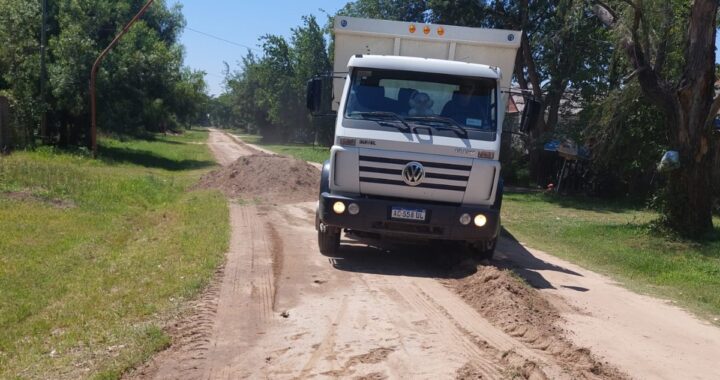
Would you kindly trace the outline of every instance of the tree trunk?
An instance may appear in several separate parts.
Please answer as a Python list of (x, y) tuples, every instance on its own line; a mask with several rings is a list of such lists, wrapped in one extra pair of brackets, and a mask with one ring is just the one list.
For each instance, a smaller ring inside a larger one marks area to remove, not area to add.
[(713, 230), (712, 213), (713, 166), (715, 150), (715, 139), (712, 126), (707, 123), (714, 95), (715, 69), (715, 49), (716, 17), (718, 6), (717, 0), (696, 0), (691, 10), (688, 31), (688, 40), (685, 53), (685, 68), (675, 94), (678, 119), (677, 125), (670, 125), (669, 129), (674, 136), (680, 155), (682, 168), (670, 178), (668, 190), (668, 203), (665, 212), (666, 223), (675, 230), (688, 237), (699, 237)]
[[(714, 148), (707, 146), (712, 140), (711, 134), (704, 134), (699, 138), (709, 143), (694, 143), (687, 139), (683, 141), (676, 141), (680, 154), (681, 168), (669, 174), (669, 179), (666, 194), (664, 213), (664, 221), (669, 227), (685, 236), (696, 238), (701, 237), (713, 229), (712, 217), (713, 197)], [(681, 126), (681, 130), (685, 130), (689, 126)], [(707, 150), (707, 154), (700, 154), (703, 150)]]
[[(720, 143), (716, 142), (716, 146), (714, 160), (713, 169), (713, 185), (712, 189), (713, 205), (713, 209), (716, 214), (720, 215)], [(720, 132), (716, 132), (716, 136), (720, 135)], [(716, 137), (716, 139), (720, 139), (720, 137)]]
[(679, 117), (670, 117), (668, 129), (674, 133), (674, 145), (679, 152), (682, 168), (670, 174), (664, 216), (666, 224), (674, 230), (688, 237), (699, 237), (713, 230), (712, 216), (713, 194), (715, 169), (716, 139), (712, 128), (706, 125), (713, 93), (714, 70), (704, 74), (692, 73), (699, 76), (693, 85), (680, 89), (677, 94), (678, 100), (677, 104)]

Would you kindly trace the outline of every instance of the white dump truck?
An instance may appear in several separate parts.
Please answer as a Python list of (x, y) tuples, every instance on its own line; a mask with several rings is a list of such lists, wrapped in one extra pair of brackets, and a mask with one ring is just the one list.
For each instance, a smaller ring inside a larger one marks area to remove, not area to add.
[(500, 212), (503, 190), (499, 158), (502, 127), (516, 55), (522, 35), (516, 31), (340, 17), (334, 19), (335, 47), (332, 97), (328, 80), (318, 77), (308, 82), (308, 107), (316, 114), (336, 111), (335, 134), (330, 158), (323, 167), (316, 221), (320, 252), (332, 256), (339, 248), (341, 234), (345, 232), (358, 239), (418, 242), (451, 240), (465, 242), (482, 257), (492, 258), (500, 228)]

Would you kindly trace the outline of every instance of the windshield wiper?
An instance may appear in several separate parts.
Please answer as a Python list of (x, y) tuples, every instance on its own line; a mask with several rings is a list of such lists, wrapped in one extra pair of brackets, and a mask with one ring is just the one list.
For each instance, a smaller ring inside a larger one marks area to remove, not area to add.
[(467, 138), (468, 136), (467, 130), (453, 119), (448, 117), (438, 116), (416, 116), (412, 117), (408, 117), (404, 120), (422, 123), (437, 128), (439, 127), (430, 123), (441, 123), (445, 126), (450, 127), (449, 129), (454, 131), (461, 137)]
[(354, 115), (358, 115), (366, 119), (379, 118), (391, 118), (403, 124), (404, 127), (398, 126), (398, 125), (385, 122), (379, 122), (377, 123), (383, 126), (387, 126), (397, 128), (407, 132), (411, 131), (410, 125), (405, 122), (401, 117), (396, 114), (392, 112), (380, 111), (369, 111), (365, 112), (351, 112), (350, 116)]

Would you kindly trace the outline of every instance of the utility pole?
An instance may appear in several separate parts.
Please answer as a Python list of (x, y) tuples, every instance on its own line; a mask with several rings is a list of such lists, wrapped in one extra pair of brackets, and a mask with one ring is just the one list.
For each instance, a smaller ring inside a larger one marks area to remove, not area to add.
[(95, 91), (96, 77), (100, 64), (104, 58), (119, 41), (124, 34), (129, 30), (140, 17), (142, 17), (154, 0), (148, 0), (144, 6), (140, 10), (123, 29), (99, 55), (93, 65), (91, 70), (89, 90), (91, 106), (91, 147), (93, 158), (97, 158), (97, 136), (96, 113), (96, 100)]
[(47, 114), (46, 91), (46, 83), (47, 79), (46, 62), (47, 34), (46, 30), (47, 28), (47, 0), (42, 0), (41, 33), (40, 60), (40, 100), (42, 111), (40, 125), (40, 131), (42, 142), (45, 144), (49, 143), (49, 140), (47, 124)]

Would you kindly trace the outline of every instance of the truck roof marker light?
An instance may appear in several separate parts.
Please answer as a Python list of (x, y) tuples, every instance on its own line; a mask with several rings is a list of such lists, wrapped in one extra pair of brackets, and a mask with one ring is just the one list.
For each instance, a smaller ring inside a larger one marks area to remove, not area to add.
[(423, 32), (426, 36), (427, 35), (429, 34), (431, 30), (429, 26), (426, 25), (425, 27), (424, 25)]
[(411, 33), (415, 33), (416, 31), (416, 26), (413, 24), (411, 24), (408, 29), (409, 29), (410, 34)]
[(445, 33), (445, 31), (443, 27), (438, 27), (437, 32), (437, 33), (439, 36), (443, 36)]

